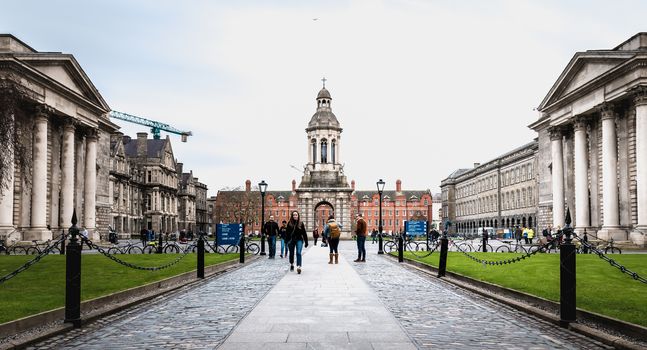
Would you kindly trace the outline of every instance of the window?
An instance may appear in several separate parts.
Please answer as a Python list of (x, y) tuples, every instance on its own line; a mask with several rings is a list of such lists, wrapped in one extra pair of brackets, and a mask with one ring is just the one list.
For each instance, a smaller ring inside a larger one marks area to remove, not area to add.
[(336, 140), (332, 140), (331, 145), (331, 153), (332, 163), (335, 164), (336, 164)]
[(321, 142), (321, 163), (327, 163), (327, 140), (323, 139)]
[(316, 158), (317, 160), (316, 153), (316, 140), (313, 139), (311, 143), (312, 151), (312, 162), (315, 163), (316, 163)]

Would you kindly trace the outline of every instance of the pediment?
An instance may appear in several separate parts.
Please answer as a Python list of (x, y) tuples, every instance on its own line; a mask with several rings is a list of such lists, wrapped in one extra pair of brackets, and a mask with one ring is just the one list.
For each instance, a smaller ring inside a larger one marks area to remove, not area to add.
[(122, 140), (118, 140), (116, 144), (113, 152), (113, 156), (124, 158), (125, 158), (125, 151), (124, 146)]
[(539, 106), (540, 110), (558, 101), (564, 97), (576, 91), (591, 85), (594, 81), (619, 67), (634, 55), (616, 52), (586, 52), (576, 54), (566, 67), (547, 95)]
[(64, 87), (77, 94), (82, 96), (87, 100), (105, 110), (110, 110), (108, 105), (77, 62), (71, 55), (67, 55), (54, 53), (47, 53), (20, 57), (21, 61)]

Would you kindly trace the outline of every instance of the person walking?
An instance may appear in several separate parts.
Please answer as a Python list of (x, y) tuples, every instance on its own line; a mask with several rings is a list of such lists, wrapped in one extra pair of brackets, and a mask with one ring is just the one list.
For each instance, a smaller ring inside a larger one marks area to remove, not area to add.
[(376, 242), (378, 237), (377, 236), (377, 230), (374, 229), (371, 234), (372, 240), (372, 244), (375, 244)]
[(341, 232), (341, 227), (335, 220), (333, 215), (329, 215), (327, 223), (324, 229), (324, 234), (327, 238), (329, 249), (329, 260), (328, 264), (333, 264), (333, 257), (334, 259), (334, 263), (338, 265), (338, 256), (339, 258), (338, 248)]
[(535, 235), (535, 233), (533, 229), (532, 228), (528, 228), (528, 232), (527, 235), (529, 243), (529, 244), (533, 244), (533, 239)]
[(294, 271), (294, 256), (296, 252), (297, 273), (300, 274), (302, 270), (302, 251), (304, 243), (306, 248), (308, 247), (308, 238), (304, 224), (300, 220), (300, 216), (297, 211), (293, 211), (291, 214), (290, 220), (287, 225), (287, 229), (289, 240), (289, 253), (290, 271)]
[(281, 247), (280, 256), (281, 258), (289, 256), (288, 255), (288, 241), (289, 241), (287, 233), (287, 221), (283, 220), (279, 229), (279, 234), (281, 241)]
[(146, 246), (147, 242), (148, 232), (148, 230), (143, 227), (142, 228), (140, 232), (140, 239), (142, 243), (142, 248)]
[(267, 237), (268, 241), (268, 245), (269, 255), (268, 259), (275, 259), (276, 247), (276, 239), (279, 232), (279, 228), (278, 224), (274, 220), (274, 216), (270, 214), (269, 221), (264, 224), (263, 232)]
[(355, 233), (357, 237), (358, 258), (353, 262), (365, 262), (366, 256), (365, 242), (367, 235), (367, 224), (363, 217), (361, 213), (356, 214), (356, 229)]
[(520, 243), (522, 236), (522, 229), (517, 225), (515, 229), (515, 238), (517, 242), (517, 244), (521, 244)]
[(319, 231), (317, 227), (315, 227), (315, 229), (313, 231), (314, 246), (318, 245), (317, 244), (317, 243), (319, 236)]

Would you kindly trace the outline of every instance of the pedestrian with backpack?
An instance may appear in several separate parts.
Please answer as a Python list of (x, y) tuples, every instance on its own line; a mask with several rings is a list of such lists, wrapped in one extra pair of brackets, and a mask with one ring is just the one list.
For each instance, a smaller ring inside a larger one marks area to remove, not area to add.
[(329, 260), (328, 264), (333, 264), (333, 257), (334, 259), (334, 263), (338, 265), (338, 260), (339, 256), (338, 249), (341, 233), (341, 227), (335, 220), (333, 215), (329, 215), (327, 223), (324, 229), (324, 234), (327, 238), (330, 253), (329, 254)]
[(302, 254), (303, 244), (307, 249), (308, 245), (308, 240), (306, 230), (304, 224), (300, 221), (300, 217), (298, 211), (293, 211), (287, 226), (287, 230), (289, 239), (289, 253), (290, 271), (294, 271), (294, 256), (296, 251), (297, 274), (300, 274), (302, 270)]

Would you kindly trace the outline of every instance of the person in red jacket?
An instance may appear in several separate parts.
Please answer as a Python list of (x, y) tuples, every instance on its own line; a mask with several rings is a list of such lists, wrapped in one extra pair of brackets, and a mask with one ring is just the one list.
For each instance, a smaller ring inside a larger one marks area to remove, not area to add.
[(353, 262), (365, 262), (366, 254), (365, 243), (367, 235), (367, 224), (363, 217), (361, 213), (356, 215), (357, 222), (356, 225), (356, 229), (355, 233), (357, 237), (358, 258)]

